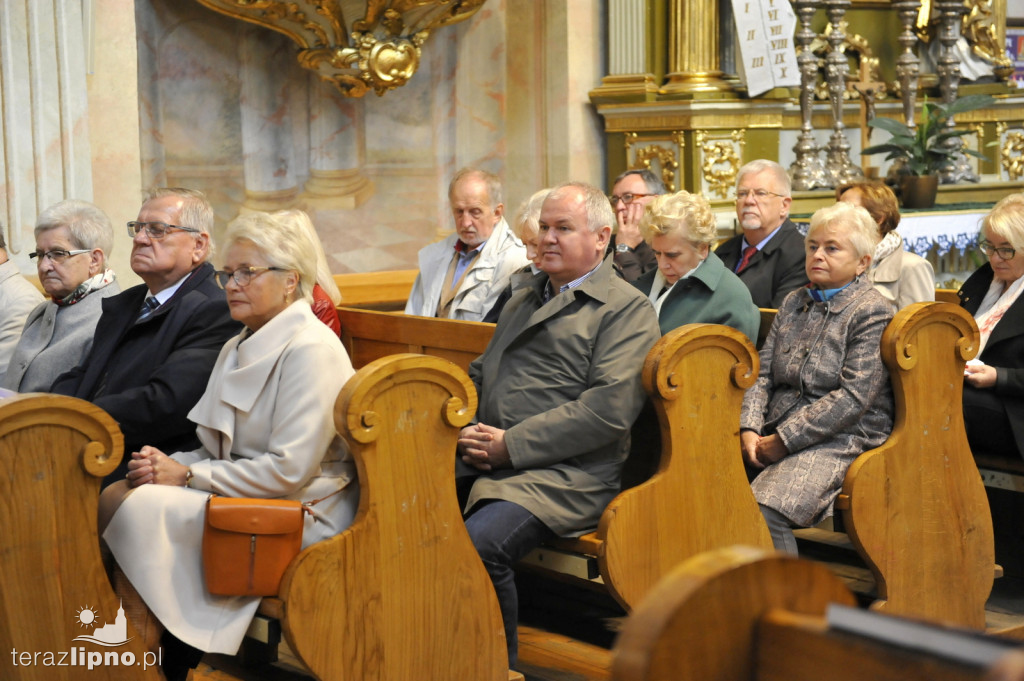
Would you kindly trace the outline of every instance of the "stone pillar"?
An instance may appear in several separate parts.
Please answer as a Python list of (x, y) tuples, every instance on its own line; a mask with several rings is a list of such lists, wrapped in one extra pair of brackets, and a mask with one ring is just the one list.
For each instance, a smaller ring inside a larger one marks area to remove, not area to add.
[(310, 151), (310, 174), (300, 198), (303, 203), (321, 208), (344, 209), (357, 208), (374, 194), (374, 184), (361, 174), (364, 156), (363, 100), (343, 97), (337, 89), (317, 78), (311, 78), (309, 99)]
[(589, 93), (595, 103), (620, 99), (654, 98), (659, 87), (648, 63), (648, 54), (651, 50), (648, 30), (651, 19), (650, 4), (645, 0), (608, 0), (607, 17), (608, 75), (603, 78), (601, 86)]
[(669, 24), (669, 73), (663, 92), (667, 94), (688, 95), (730, 90), (731, 86), (723, 78), (723, 73), (720, 67), (719, 42), (719, 11), (718, 0), (671, 0)]
[[(290, 71), (284, 68), (285, 58), (292, 59), (291, 55), (279, 54), (281, 42), (268, 40), (266, 29), (247, 26), (242, 29), (239, 51), (241, 91), (240, 104), (245, 192), (243, 209), (263, 211), (280, 210), (294, 206), (298, 193), (293, 148), (292, 126), (287, 93)], [(281, 64), (282, 68), (273, 68), (275, 62)]]
[(0, 221), (4, 230), (10, 256), (23, 272), (34, 273), (36, 269), (27, 256), (35, 247), (33, 230), (37, 214), (50, 205), (66, 198), (92, 199), (92, 176), (88, 124), (88, 98), (86, 82), (86, 65), (89, 61), (85, 42), (82, 3), (63, 0), (4, 0), (0, 13), (0, 80), (2, 108), (0, 114)]

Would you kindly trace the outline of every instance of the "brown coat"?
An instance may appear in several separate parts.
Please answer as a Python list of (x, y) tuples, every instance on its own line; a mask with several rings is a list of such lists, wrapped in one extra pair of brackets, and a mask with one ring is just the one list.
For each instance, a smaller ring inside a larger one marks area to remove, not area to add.
[(740, 427), (766, 435), (777, 432), (791, 454), (763, 470), (752, 484), (757, 501), (780, 512), (800, 526), (813, 525), (832, 514), (833, 503), (841, 487), (848, 466), (860, 453), (884, 443), (892, 429), (894, 406), (888, 373), (880, 357), (880, 337), (893, 315), (892, 305), (862, 276), (827, 303), (812, 302), (806, 288), (792, 292), (784, 301), (760, 353), (761, 366), (759, 379), (745, 394)]

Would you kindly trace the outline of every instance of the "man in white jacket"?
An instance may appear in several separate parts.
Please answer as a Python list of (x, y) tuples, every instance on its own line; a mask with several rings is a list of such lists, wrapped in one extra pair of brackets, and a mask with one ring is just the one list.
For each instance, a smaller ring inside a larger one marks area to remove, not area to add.
[(495, 175), (479, 169), (465, 168), (456, 173), (449, 186), (448, 196), (454, 220), (456, 232), (443, 240), (424, 247), (418, 254), (419, 271), (405, 309), (406, 314), (478, 321), (482, 320), (509, 282), (510, 275), (528, 264), (525, 247), (511, 231), (503, 216), (502, 191), (500, 181)]

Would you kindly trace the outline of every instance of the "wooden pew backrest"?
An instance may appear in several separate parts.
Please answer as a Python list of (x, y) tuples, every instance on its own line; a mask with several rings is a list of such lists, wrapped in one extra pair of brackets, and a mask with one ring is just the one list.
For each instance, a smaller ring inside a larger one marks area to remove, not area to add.
[(711, 548), (740, 543), (772, 548), (771, 539), (744, 472), (739, 442), (739, 416), (745, 390), (757, 380), (759, 357), (748, 339), (737, 330), (720, 325), (692, 324), (670, 331), (649, 351), (642, 380), (658, 414), (662, 447), (658, 471), (650, 479), (617, 495), (602, 515), (595, 538), (602, 543), (598, 555), (601, 572), (613, 596), (627, 609), (635, 606), (654, 584), (682, 561)]
[(339, 274), (333, 276), (342, 296), (341, 306), (381, 310), (404, 310), (418, 271), (414, 269), (408, 270)]
[(83, 678), (110, 681), (142, 679), (157, 681), (157, 668), (142, 669), (147, 649), (129, 621), (126, 644), (110, 648), (87, 642), (73, 642), (76, 637), (94, 633), (80, 613), (88, 608), (97, 615), (92, 627), (115, 624), (120, 604), (109, 583), (100, 555), (96, 523), (100, 480), (115, 469), (122, 455), (123, 438), (115, 421), (99, 408), (78, 399), (54, 395), (28, 394), (0, 400), (0, 492), (4, 501), (0, 506), (0, 522), (3, 529), (3, 550), (0, 554), (0, 648), (9, 656), (12, 651), (43, 654), (82, 649), (86, 654), (115, 651), (120, 662), (130, 653), (136, 663), (129, 665), (99, 664), (86, 674), (84, 659), (79, 666), (68, 666), (44, 665), (42, 656), (30, 664), (13, 664), (10, 656), (2, 665), (2, 679), (69, 680)]
[(935, 301), (949, 303), (959, 306), (960, 302), (957, 289), (953, 289), (937, 288), (935, 292)]
[(885, 444), (858, 457), (848, 470), (836, 509), (841, 509), (849, 536), (875, 575), (880, 599), (875, 609), (982, 629), (986, 625), (984, 608), (995, 574), (993, 531), (986, 493), (966, 440), (962, 410), (963, 369), (966, 361), (977, 354), (979, 335), (974, 319), (960, 307), (946, 303), (916, 303), (898, 312), (882, 336), (882, 356), (891, 376), (896, 407), (895, 426)]
[(289, 567), (282, 582), (283, 632), (291, 648), (320, 679), (358, 681), (363, 679), (445, 681), (452, 679), (503, 681), (510, 679), (501, 616), (491, 582), (469, 538), (457, 503), (453, 470), (453, 454), (459, 430), (468, 423), (478, 404), (474, 387), (462, 370), (439, 358), (404, 354), (377, 360), (360, 369), (344, 387), (335, 406), (335, 425), (348, 443), (357, 464), (361, 490), (357, 515), (350, 529), (304, 550)]
[(357, 369), (376, 359), (399, 353), (418, 353), (447, 359), (464, 370), (468, 370), (470, 362), (483, 353), (494, 331), (494, 325), (485, 323), (415, 316), (392, 312), (380, 312), (339, 307), (338, 311), (342, 329), (342, 341), (353, 364)]

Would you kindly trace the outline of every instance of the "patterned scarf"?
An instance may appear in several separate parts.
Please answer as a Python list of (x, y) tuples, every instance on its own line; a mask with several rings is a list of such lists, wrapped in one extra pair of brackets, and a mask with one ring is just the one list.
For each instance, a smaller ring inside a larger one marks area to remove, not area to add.
[(60, 299), (53, 299), (55, 304), (59, 307), (63, 307), (72, 305), (78, 302), (94, 291), (101, 289), (114, 281), (116, 277), (113, 271), (109, 269), (105, 269), (104, 271), (83, 282), (68, 295)]
[(872, 269), (878, 266), (881, 261), (889, 255), (902, 248), (903, 244), (902, 237), (894, 230), (886, 234), (880, 241), (876, 247), (871, 266)]

